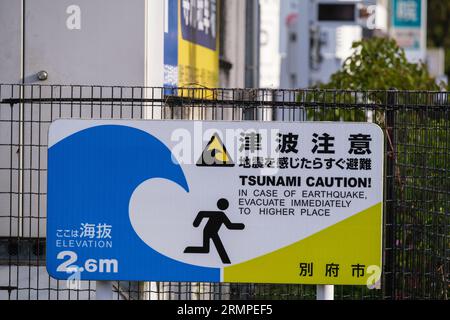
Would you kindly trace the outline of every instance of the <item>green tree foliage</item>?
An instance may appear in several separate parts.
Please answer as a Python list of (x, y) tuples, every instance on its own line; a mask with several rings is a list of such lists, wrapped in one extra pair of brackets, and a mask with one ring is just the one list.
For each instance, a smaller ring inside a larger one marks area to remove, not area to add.
[(431, 77), (426, 67), (423, 63), (417, 64), (408, 62), (403, 49), (399, 48), (394, 40), (385, 38), (371, 38), (369, 39), (355, 42), (352, 47), (355, 51), (350, 57), (346, 59), (341, 69), (332, 75), (329, 83), (319, 85), (318, 88), (327, 89), (362, 90), (386, 90), (392, 88), (399, 90), (439, 90), (439, 86), (435, 84), (435, 79)]

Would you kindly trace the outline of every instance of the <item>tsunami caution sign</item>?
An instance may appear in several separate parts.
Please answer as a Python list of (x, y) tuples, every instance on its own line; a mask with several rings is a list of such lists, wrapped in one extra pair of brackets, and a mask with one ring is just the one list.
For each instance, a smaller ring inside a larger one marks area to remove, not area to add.
[(384, 137), (382, 130), (375, 124), (365, 123), (297, 122), (238, 122), (58, 120), (51, 124), (49, 135), (48, 169), (47, 270), (56, 279), (68, 279), (75, 274), (83, 280), (177, 281), (371, 285), (381, 277)]

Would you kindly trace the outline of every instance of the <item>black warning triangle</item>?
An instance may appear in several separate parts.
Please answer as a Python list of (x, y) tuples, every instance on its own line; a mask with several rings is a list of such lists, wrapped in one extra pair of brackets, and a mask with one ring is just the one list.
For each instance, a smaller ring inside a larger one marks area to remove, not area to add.
[(225, 146), (222, 142), (220, 138), (216, 133), (211, 138), (209, 142), (204, 149), (200, 158), (197, 162), (197, 166), (212, 167), (233, 167), (234, 163), (231, 158), (227, 151)]

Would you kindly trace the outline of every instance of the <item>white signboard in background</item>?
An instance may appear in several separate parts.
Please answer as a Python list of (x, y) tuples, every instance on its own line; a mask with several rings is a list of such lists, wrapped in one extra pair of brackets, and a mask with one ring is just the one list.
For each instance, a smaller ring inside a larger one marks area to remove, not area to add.
[(58, 120), (51, 125), (49, 136), (49, 154), (47, 250), (47, 267), (50, 274), (57, 279), (67, 279), (75, 269), (83, 280), (201, 281), (208, 282), (302, 283), (317, 284), (366, 284), (378, 280), (381, 270), (382, 245), (383, 133), (377, 125), (366, 123), (322, 123), (143, 121), (104, 121)]
[(398, 45), (404, 49), (408, 60), (415, 62), (421, 61), (425, 62), (426, 54), (426, 41), (427, 19), (427, 0), (391, 0), (391, 35), (396, 40)]

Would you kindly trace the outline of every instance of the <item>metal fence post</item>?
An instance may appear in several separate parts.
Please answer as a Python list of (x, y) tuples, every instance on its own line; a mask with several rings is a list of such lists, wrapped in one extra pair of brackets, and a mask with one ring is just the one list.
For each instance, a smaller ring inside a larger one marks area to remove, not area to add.
[(112, 300), (113, 296), (113, 286), (111, 281), (96, 281), (96, 300)]
[(386, 201), (385, 222), (385, 262), (384, 260), (385, 268), (385, 296), (389, 296), (393, 299), (395, 299), (395, 280), (396, 276), (395, 263), (395, 184), (395, 144), (396, 140), (395, 133), (395, 116), (397, 100), (397, 91), (392, 87), (387, 94), (386, 119), (386, 132), (387, 138), (386, 149), (386, 180), (385, 197)]
[(334, 300), (334, 285), (317, 285), (316, 288), (316, 300)]

